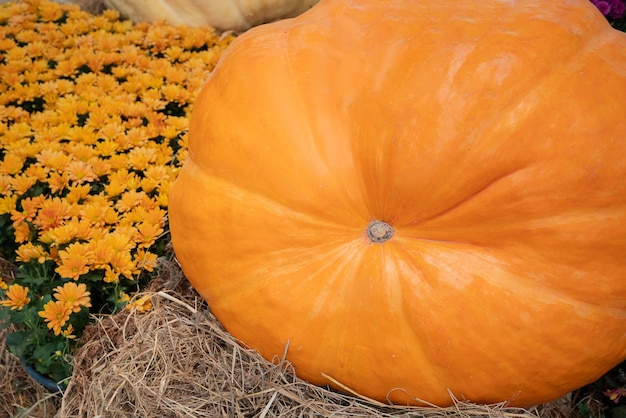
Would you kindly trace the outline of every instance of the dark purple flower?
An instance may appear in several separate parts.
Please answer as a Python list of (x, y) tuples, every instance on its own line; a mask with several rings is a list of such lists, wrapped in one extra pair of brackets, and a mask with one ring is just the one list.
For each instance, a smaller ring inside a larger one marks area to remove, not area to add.
[(621, 0), (612, 0), (610, 10), (608, 14), (609, 16), (610, 17), (614, 19), (618, 19), (623, 17), (626, 10), (626, 4)]
[(601, 0), (591, 0), (591, 1), (599, 10), (604, 16), (608, 15), (611, 10), (611, 5), (609, 1)]
[(623, 18), (626, 11), (626, 3), (624, 3), (624, 0), (590, 0), (592, 4), (596, 6), (602, 14), (610, 18), (615, 19)]

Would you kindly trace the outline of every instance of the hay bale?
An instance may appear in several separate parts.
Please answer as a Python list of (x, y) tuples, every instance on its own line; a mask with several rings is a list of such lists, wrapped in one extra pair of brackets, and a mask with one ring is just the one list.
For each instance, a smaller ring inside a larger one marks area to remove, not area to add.
[[(346, 417), (529, 417), (546, 416), (547, 409), (524, 410), (508, 408), (503, 404), (484, 406), (458, 401), (450, 408), (391, 407), (312, 385), (296, 377), (290, 364), (282, 357), (270, 362), (244, 347), (224, 330), (201, 298), (171, 265), (165, 279), (155, 280), (149, 291), (142, 294), (152, 297), (153, 309), (146, 313), (124, 311), (111, 316), (98, 318), (85, 332), (83, 345), (77, 352), (74, 374), (62, 401), (58, 417), (312, 417), (323, 416)], [(550, 417), (564, 416), (559, 408), (551, 406)]]

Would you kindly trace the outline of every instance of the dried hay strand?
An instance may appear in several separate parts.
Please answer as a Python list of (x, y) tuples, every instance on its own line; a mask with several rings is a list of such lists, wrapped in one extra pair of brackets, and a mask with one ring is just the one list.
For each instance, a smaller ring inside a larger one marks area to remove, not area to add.
[[(503, 404), (482, 406), (455, 400), (455, 405), (448, 408), (394, 407), (312, 385), (296, 377), (292, 366), (282, 357), (269, 362), (253, 351), (245, 348), (224, 330), (201, 298), (179, 274), (171, 271), (166, 283), (154, 281), (150, 290), (137, 296), (150, 296), (154, 308), (146, 313), (124, 311), (111, 316), (99, 318), (86, 331), (83, 345), (76, 354), (74, 374), (62, 400), (58, 417), (322, 417), (530, 417), (547, 416), (544, 409), (527, 410), (508, 408)], [(551, 417), (565, 416), (560, 407), (552, 407)]]
[(28, 376), (22, 367), (19, 359), (10, 353), (5, 344), (5, 340), (9, 330), (5, 328), (0, 330), (0, 417), (27, 418), (42, 418), (53, 417), (61, 403), (61, 399), (55, 395), (51, 394)]

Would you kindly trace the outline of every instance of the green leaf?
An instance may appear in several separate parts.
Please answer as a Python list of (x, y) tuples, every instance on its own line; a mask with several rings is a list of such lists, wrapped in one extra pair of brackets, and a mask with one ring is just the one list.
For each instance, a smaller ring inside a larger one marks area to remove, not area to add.
[(28, 342), (28, 338), (29, 334), (27, 331), (16, 331), (18, 332), (9, 333), (6, 337), (6, 343), (12, 353), (18, 357), (22, 357), (25, 353)]
[[(52, 343), (41, 345), (33, 351), (33, 358), (37, 360), (36, 366), (37, 370), (41, 373), (47, 373), (49, 367), (51, 363), (53, 355), (56, 350), (56, 345)], [(41, 359), (41, 361), (38, 360)]]
[(1, 307), (0, 308), (0, 329), (4, 329), (10, 325), (11, 316), (11, 311), (9, 308)]
[(626, 418), (626, 406), (618, 406), (620, 407), (613, 408), (610, 412), (610, 417), (613, 418)]

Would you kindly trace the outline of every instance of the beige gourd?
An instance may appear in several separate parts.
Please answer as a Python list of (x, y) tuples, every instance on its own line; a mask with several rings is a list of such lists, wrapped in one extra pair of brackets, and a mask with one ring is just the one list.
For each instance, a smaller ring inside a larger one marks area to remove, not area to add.
[(202, 26), (210, 26), (220, 30), (244, 30), (259, 24), (285, 18), (297, 16), (316, 4), (318, 0), (104, 0), (105, 7), (118, 10), (124, 18), (130, 19), (136, 22), (164, 20), (171, 24), (177, 25)]

